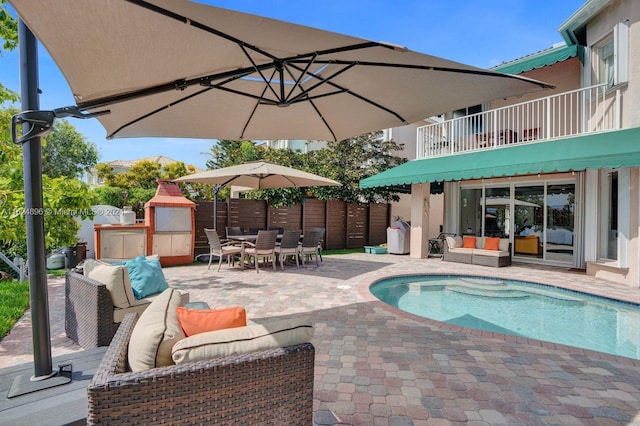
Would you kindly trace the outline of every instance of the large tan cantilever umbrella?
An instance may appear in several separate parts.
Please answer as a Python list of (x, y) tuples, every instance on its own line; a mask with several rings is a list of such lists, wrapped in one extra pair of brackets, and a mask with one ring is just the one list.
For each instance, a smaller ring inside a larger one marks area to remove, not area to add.
[(159, 136), (181, 138), (342, 140), (364, 133), (416, 122), (430, 116), (495, 99), (536, 91), (549, 85), (518, 76), (503, 74), (412, 51), (396, 45), (372, 41), (182, 0), (9, 0), (61, 69), (75, 96), (77, 105), (58, 113), (110, 112), (98, 117), (110, 138)]
[[(21, 69), (23, 112), (13, 117), (13, 136), (24, 147), (26, 210), (42, 211), (39, 137), (51, 130), (54, 117), (97, 117), (111, 138), (160, 136), (229, 139), (298, 139), (341, 140), (364, 133), (414, 122), (430, 116), (490, 100), (541, 90), (549, 85), (522, 77), (502, 74), (411, 51), (395, 45), (370, 41), (182, 0), (9, 0), (26, 26), (21, 25)], [(47, 305), (44, 248), (44, 219), (40, 216), (27, 221), (29, 267), (32, 286), (32, 304), (34, 347), (44, 347), (48, 337), (48, 309), (38, 307)], [(39, 112), (35, 46), (30, 31), (40, 40), (60, 69), (75, 96), (76, 105)], [(38, 378), (51, 374), (50, 346), (47, 360), (44, 349), (34, 356)], [(22, 123), (24, 132), (20, 138), (16, 127)]]
[(200, 172), (175, 179), (176, 182), (187, 182), (211, 184), (215, 185), (214, 194), (214, 228), (217, 228), (217, 193), (220, 187), (227, 185), (232, 185), (255, 189), (321, 186), (341, 186), (339, 182), (321, 176), (296, 169), (263, 161), (256, 161), (228, 167)]

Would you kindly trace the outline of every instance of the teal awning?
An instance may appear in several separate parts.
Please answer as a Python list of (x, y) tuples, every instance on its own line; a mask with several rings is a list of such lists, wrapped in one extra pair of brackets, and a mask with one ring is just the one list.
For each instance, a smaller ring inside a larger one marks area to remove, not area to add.
[(599, 133), (569, 138), (522, 144), (515, 144), (510, 146), (467, 153), (425, 159), (413, 160), (360, 181), (360, 188), (367, 188), (429, 182), (452, 181), (543, 173), (578, 171), (588, 169), (611, 168), (640, 165), (640, 127), (629, 129)]
[(577, 56), (582, 60), (583, 53), (582, 46), (577, 45), (567, 46), (563, 46), (555, 47), (533, 54), (524, 57), (492, 68), (491, 70), (507, 74), (517, 74), (557, 63)]

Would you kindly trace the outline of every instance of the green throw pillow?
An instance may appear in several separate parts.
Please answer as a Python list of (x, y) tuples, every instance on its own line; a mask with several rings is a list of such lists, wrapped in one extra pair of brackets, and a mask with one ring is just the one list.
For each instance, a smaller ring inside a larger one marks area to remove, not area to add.
[(136, 299), (141, 299), (164, 291), (169, 287), (162, 270), (159, 260), (146, 260), (144, 256), (140, 256), (126, 261), (125, 264), (127, 268), (133, 292)]

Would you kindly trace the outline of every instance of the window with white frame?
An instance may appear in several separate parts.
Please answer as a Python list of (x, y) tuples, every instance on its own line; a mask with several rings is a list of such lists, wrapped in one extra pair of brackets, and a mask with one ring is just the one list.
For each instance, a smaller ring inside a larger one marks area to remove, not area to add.
[(597, 79), (597, 84), (606, 84), (610, 87), (628, 82), (628, 61), (629, 39), (628, 35), (629, 27), (629, 22), (625, 21), (616, 24), (610, 33), (600, 41), (592, 47), (592, 51), (595, 56), (593, 62), (595, 78)]
[(599, 85), (605, 83), (611, 88), (614, 84), (615, 63), (614, 46), (614, 37), (612, 35), (596, 46), (597, 62), (597, 81)]

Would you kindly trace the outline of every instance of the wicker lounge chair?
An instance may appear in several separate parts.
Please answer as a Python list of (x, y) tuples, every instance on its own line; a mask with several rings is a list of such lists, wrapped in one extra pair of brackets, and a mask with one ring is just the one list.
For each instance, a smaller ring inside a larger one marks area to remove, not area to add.
[(176, 424), (263, 425), (312, 425), (315, 347), (310, 343), (274, 349), (248, 354), (150, 369), (140, 372), (128, 372), (126, 366), (128, 342), (137, 318), (135, 314), (127, 314), (88, 387), (88, 424), (147, 424), (163, 422)]
[(503, 239), (505, 246), (504, 250), (489, 250), (474, 248), (451, 248), (449, 242), (449, 237), (444, 242), (443, 260), (446, 261), (496, 267), (502, 267), (511, 265), (511, 246), (507, 239)]
[[(83, 275), (69, 271), (66, 275), (65, 290), (65, 330), (67, 336), (85, 349), (109, 345), (125, 314), (131, 312), (142, 313), (150, 302), (151, 298), (139, 301), (137, 306), (121, 309), (115, 307), (106, 285)], [(184, 291), (183, 296), (184, 304), (189, 301), (189, 294)]]

